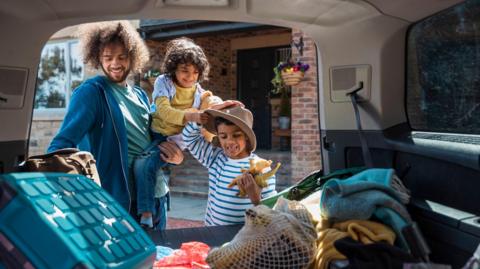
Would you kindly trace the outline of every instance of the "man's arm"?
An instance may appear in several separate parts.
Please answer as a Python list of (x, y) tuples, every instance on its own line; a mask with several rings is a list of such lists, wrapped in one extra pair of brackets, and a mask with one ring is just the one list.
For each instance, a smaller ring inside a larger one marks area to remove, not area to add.
[(51, 142), (47, 151), (50, 152), (58, 149), (67, 148), (72, 148), (77, 147), (88, 131), (94, 124), (96, 120), (97, 110), (100, 104), (99, 95), (99, 90), (90, 84), (85, 84), (76, 89), (73, 93), (63, 122), (58, 132)]

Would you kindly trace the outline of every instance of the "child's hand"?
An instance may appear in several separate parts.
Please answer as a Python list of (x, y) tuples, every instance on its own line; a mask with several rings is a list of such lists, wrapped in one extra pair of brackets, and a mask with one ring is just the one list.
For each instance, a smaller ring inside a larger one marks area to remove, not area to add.
[(159, 145), (158, 146), (161, 152), (160, 155), (161, 159), (166, 162), (179, 165), (178, 164), (182, 163), (184, 157), (183, 153), (179, 147), (173, 142), (168, 141), (164, 141), (166, 142), (163, 142)]
[(227, 101), (223, 101), (229, 103), (233, 106), (239, 106), (243, 108), (246, 106), (241, 102), (237, 100), (225, 100)]
[(246, 193), (254, 205), (258, 205), (260, 203), (261, 197), (261, 188), (256, 184), (252, 174), (251, 174), (247, 172), (242, 175), (242, 176), (238, 181), (239, 188), (243, 189)]
[(227, 107), (234, 106), (238, 106), (245, 107), (244, 104), (239, 101), (235, 100), (228, 100), (224, 101), (222, 103), (216, 104), (210, 107), (210, 109), (219, 110)]
[(199, 124), (206, 124), (208, 121), (208, 114), (207, 114), (203, 112), (188, 112), (186, 113), (185, 114), (185, 120), (188, 122), (195, 122)]

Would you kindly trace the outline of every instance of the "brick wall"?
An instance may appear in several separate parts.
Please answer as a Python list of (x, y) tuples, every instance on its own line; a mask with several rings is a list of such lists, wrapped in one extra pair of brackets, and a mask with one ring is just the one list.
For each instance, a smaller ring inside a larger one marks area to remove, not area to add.
[[(232, 62), (229, 46), (229, 39), (223, 36), (213, 36), (209, 37), (199, 37), (194, 39), (195, 43), (196, 43), (203, 48), (211, 67), (209, 75), (209, 80), (201, 83), (203, 88), (214, 91), (213, 92), (217, 95), (225, 99), (235, 98), (229, 71), (231, 62)], [(151, 55), (151, 61), (148, 67), (159, 69), (165, 53), (167, 41), (162, 42), (147, 40), (147, 46), (149, 47)]]
[(57, 119), (47, 119), (35, 119), (32, 123), (30, 139), (29, 148), (29, 156), (41, 154), (45, 153), (51, 140), (56, 133), (61, 124), (62, 120), (61, 118)]
[[(237, 67), (236, 62), (237, 54), (237, 50), (231, 49), (231, 40), (247, 37), (251, 37), (272, 36), (286, 34), (291, 34), (291, 29), (268, 29), (266, 30), (261, 30), (217, 35), (192, 38), (196, 44), (202, 47), (208, 59), (211, 66), (209, 80), (201, 83), (203, 88), (210, 90), (216, 95), (220, 96), (224, 100), (237, 98)], [(151, 54), (151, 60), (147, 68), (159, 69), (165, 53), (166, 45), (168, 41), (158, 41), (146, 40), (148, 46)], [(272, 109), (272, 128), (278, 127), (277, 119), (279, 99), (272, 99), (271, 105)], [(280, 149), (280, 141), (278, 137), (272, 137), (272, 149)], [(151, 90), (152, 86), (145, 82), (141, 83), (142, 88)]]
[(318, 110), (317, 67), (315, 45), (311, 38), (305, 35), (299, 30), (294, 29), (292, 33), (294, 41), (298, 41), (302, 35), (303, 37), (304, 47), (303, 52), (303, 56), (299, 55), (299, 51), (294, 47), (292, 47), (292, 57), (310, 65), (310, 69), (305, 74), (303, 81), (299, 84), (292, 87), (292, 121), (291, 125), (292, 133), (292, 178), (296, 181), (301, 179), (312, 171), (321, 168), (321, 160), (319, 126)]

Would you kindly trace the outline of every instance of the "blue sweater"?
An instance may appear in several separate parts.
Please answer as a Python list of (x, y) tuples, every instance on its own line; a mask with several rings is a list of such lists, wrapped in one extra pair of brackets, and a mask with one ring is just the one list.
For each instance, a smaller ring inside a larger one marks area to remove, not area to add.
[[(84, 82), (73, 92), (71, 99), (66, 115), (57, 135), (54, 137), (48, 149), (49, 152), (59, 149), (76, 147), (82, 142), (80, 148), (91, 152), (95, 157), (102, 186), (108, 192), (126, 209), (130, 211), (132, 190), (129, 189), (128, 178), (129, 174), (128, 167), (128, 157), (126, 129), (123, 117), (121, 111), (112, 91), (113, 89), (108, 85), (107, 78), (102, 76), (97, 76)], [(148, 97), (140, 88), (134, 87), (134, 90), (140, 100), (148, 105)]]

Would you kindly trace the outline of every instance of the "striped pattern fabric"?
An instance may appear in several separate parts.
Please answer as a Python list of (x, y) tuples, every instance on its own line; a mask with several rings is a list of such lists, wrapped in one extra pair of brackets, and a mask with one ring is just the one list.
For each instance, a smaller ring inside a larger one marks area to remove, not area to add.
[[(238, 193), (238, 185), (228, 189), (227, 185), (237, 176), (241, 174), (240, 169), (249, 167), (249, 158), (260, 158), (253, 153), (248, 157), (241, 159), (231, 159), (226, 156), (221, 147), (215, 147), (204, 139), (200, 132), (199, 126), (195, 123), (188, 123), (185, 127), (182, 134), (187, 147), (192, 155), (204, 166), (208, 169), (209, 175), (209, 189), (205, 220), (206, 226), (223, 225), (231, 225), (244, 223), (244, 214), (245, 210), (253, 206), (253, 205), (248, 197), (241, 198), (235, 195)], [(275, 176), (268, 179), (268, 187), (262, 189), (262, 199), (276, 194), (275, 188), (276, 180)]]

